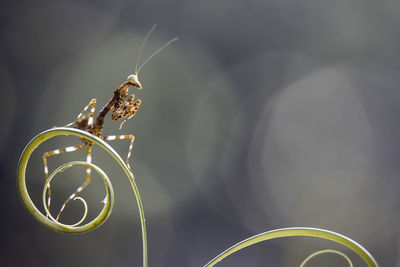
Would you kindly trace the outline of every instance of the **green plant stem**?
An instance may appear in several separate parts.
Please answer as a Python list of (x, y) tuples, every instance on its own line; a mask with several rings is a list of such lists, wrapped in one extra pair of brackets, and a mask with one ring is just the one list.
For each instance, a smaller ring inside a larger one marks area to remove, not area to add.
[(74, 200), (78, 199), (83, 203), (84, 207), (84, 213), (81, 219), (77, 223), (70, 225), (63, 224), (57, 221), (51, 214), (46, 203), (46, 194), (50, 183), (57, 173), (62, 172), (66, 169), (74, 165), (84, 165), (93, 169), (101, 176), (104, 182), (106, 189), (106, 198), (107, 200), (102, 210), (98, 216), (93, 220), (86, 225), (81, 229), (89, 228), (93, 228), (97, 227), (103, 223), (107, 219), (111, 213), (114, 201), (114, 191), (111, 183), (107, 175), (97, 166), (91, 163), (86, 162), (82, 161), (72, 161), (64, 164), (58, 167), (47, 179), (43, 188), (42, 195), (42, 201), (46, 214), (52, 221), (58, 225), (63, 228), (79, 231), (80, 230), (76, 226), (80, 225), (85, 219), (87, 215), (88, 206), (85, 200), (81, 197), (75, 197)]
[[(55, 231), (67, 233), (83, 233), (94, 229), (106, 220), (111, 212), (114, 199), (109, 199), (106, 201), (105, 208), (107, 207), (108, 211), (103, 213), (104, 209), (94, 220), (87, 224), (82, 226), (70, 226), (57, 223), (43, 215), (41, 211), (38, 210), (30, 198), (26, 185), (26, 170), (29, 159), (34, 150), (42, 143), (47, 140), (56, 136), (65, 135), (73, 135), (90, 141), (98, 145), (110, 154), (120, 165), (129, 179), (137, 201), (141, 223), (143, 250), (143, 266), (147, 267), (147, 238), (144, 211), (142, 203), (136, 183), (133, 175), (129, 170), (127, 166), (115, 150), (109, 145), (99, 138), (87, 132), (78, 129), (65, 127), (59, 127), (44, 131), (31, 140), (25, 148), (20, 158), (17, 173), (17, 185), (20, 196), (23, 203), (30, 213), (43, 225)], [(96, 169), (97, 165), (90, 166)]]
[(358, 243), (347, 237), (337, 233), (330, 231), (322, 229), (305, 227), (294, 227), (292, 228), (283, 228), (262, 233), (251, 237), (238, 243), (231, 247), (226, 250), (217, 256), (205, 265), (205, 267), (209, 267), (213, 266), (228, 256), (244, 248), (257, 243), (268, 240), (282, 237), (305, 236), (316, 237), (333, 241), (343, 245), (347, 247), (355, 252), (371, 267), (378, 267), (377, 263), (370, 253)]
[(347, 255), (342, 252), (336, 250), (330, 249), (325, 249), (327, 250), (322, 250), (315, 252), (310, 255), (301, 263), (300, 267), (304, 267), (311, 259), (317, 256), (322, 254), (326, 254), (328, 253), (340, 255), (342, 257), (347, 261), (350, 267), (353, 267), (352, 261), (350, 259)]

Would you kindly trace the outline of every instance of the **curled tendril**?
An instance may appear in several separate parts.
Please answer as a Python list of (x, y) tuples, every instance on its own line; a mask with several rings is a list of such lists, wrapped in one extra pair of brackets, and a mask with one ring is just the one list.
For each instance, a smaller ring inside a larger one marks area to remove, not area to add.
[(81, 224), (85, 219), (87, 215), (88, 208), (87, 203), (82, 197), (76, 197), (72, 200), (79, 200), (83, 203), (84, 207), (84, 213), (81, 219), (81, 220), (71, 226), (76, 226)]
[[(47, 216), (54, 222), (60, 226), (65, 227), (75, 227), (79, 225), (86, 219), (87, 215), (88, 208), (87, 203), (82, 197), (76, 197), (72, 200), (79, 200), (83, 203), (84, 207), (84, 213), (81, 219), (77, 223), (70, 225), (63, 224), (53, 217), (48, 209), (48, 205), (46, 203), (46, 193), (48, 188), (51, 181), (57, 173), (62, 172), (66, 169), (74, 165), (84, 165), (92, 168), (97, 171), (102, 178), (106, 187), (107, 200), (108, 199), (114, 200), (114, 193), (112, 185), (107, 175), (97, 166), (91, 163), (86, 162), (82, 161), (72, 161), (74, 162), (69, 162), (62, 165), (57, 168), (47, 179), (43, 188), (42, 197), (43, 206), (46, 212), (46, 216)], [(105, 221), (111, 213), (113, 205), (113, 201), (109, 203), (106, 202), (100, 215), (100, 217), (103, 212), (107, 215), (101, 218), (103, 218), (101, 222)]]
[(211, 267), (213, 266), (228, 256), (244, 248), (257, 243), (268, 240), (282, 237), (305, 236), (316, 237), (333, 241), (343, 245), (348, 248), (355, 252), (371, 267), (378, 267), (377, 263), (373, 257), (366, 249), (356, 242), (349, 238), (340, 234), (330, 231), (322, 229), (305, 227), (293, 227), (291, 228), (283, 228), (262, 233), (251, 237), (240, 242), (229, 248), (217, 256), (205, 265), (204, 267)]
[(341, 252), (337, 250), (329, 249), (325, 249), (327, 250), (322, 250), (315, 252), (310, 255), (301, 263), (300, 267), (304, 267), (308, 261), (309, 261), (313, 258), (317, 256), (322, 254), (326, 254), (328, 253), (340, 255), (342, 257), (347, 261), (350, 267), (353, 267), (352, 261), (350, 259), (347, 255), (342, 252)]
[(43, 225), (55, 231), (67, 233), (83, 233), (94, 229), (101, 225), (110, 215), (114, 201), (113, 189), (110, 181), (106, 174), (97, 166), (93, 164), (81, 161), (73, 161), (60, 166), (50, 175), (45, 184), (43, 191), (43, 198), (45, 198), (46, 191), (50, 182), (56, 174), (74, 165), (85, 165), (90, 167), (97, 171), (105, 183), (107, 195), (104, 207), (97, 217), (85, 225), (79, 225), (85, 220), (87, 212), (87, 203), (83, 198), (79, 197), (73, 198), (82, 201), (85, 210), (82, 218), (77, 223), (70, 225), (62, 224), (52, 217), (45, 204), (44, 207), (47, 214), (43, 214), (35, 205), (31, 199), (26, 186), (26, 170), (29, 159), (35, 149), (42, 143), (47, 140), (56, 136), (64, 135), (73, 135), (90, 141), (98, 145), (111, 155), (120, 165), (129, 179), (137, 201), (141, 223), (143, 250), (143, 266), (147, 267), (147, 238), (143, 206), (133, 174), (115, 150), (109, 145), (99, 138), (87, 132), (78, 129), (65, 127), (59, 127), (47, 130), (41, 133), (32, 139), (25, 148), (20, 158), (17, 173), (17, 185), (20, 197), (23, 203), (31, 215)]

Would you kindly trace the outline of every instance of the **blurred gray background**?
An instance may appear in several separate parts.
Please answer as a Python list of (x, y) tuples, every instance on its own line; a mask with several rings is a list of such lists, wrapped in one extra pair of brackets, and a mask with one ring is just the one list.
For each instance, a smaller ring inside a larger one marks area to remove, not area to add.
[[(2, 116), (0, 133), (1, 239), (0, 260), (2, 266), (140, 266), (142, 253), (140, 227), (136, 203), (128, 181), (117, 164), (100, 149), (94, 149), (93, 161), (107, 172), (113, 181), (116, 197), (113, 214), (102, 227), (86, 234), (72, 236), (49, 231), (34, 220), (22, 206), (16, 188), (16, 169), (19, 156), (28, 141), (43, 130), (68, 124), (93, 97), (98, 101), (97, 111), (108, 101), (115, 89), (133, 72), (138, 49), (142, 40), (154, 23), (159, 24), (144, 48), (143, 59), (174, 36), (181, 38), (150, 61), (139, 75), (144, 91), (133, 91), (143, 102), (136, 116), (119, 129), (119, 123), (106, 119), (104, 134), (135, 134), (136, 141), (131, 162), (143, 200), (147, 219), (149, 250), (149, 266), (202, 266), (226, 248), (254, 234), (282, 227), (305, 226), (326, 228), (353, 238), (368, 249), (382, 266), (400, 266), (399, 196), (400, 180), (400, 105), (400, 3), (396, 1), (312, 1), (249, 0), (245, 1), (159, 1), (45, 1), (2, 1), (0, 5), (0, 79)], [(297, 266), (309, 254), (319, 249), (332, 248), (348, 251), (330, 242), (306, 238), (287, 238), (267, 242), (250, 247), (222, 261), (218, 266)], [(40, 194), (44, 181), (41, 155), (48, 150), (79, 144), (78, 138), (62, 137), (45, 142), (32, 157), (28, 171), (28, 184), (33, 199), (40, 205)], [(54, 182), (54, 210), (84, 181), (84, 168), (74, 167), (59, 175)], [(91, 217), (101, 208), (104, 192), (100, 179), (95, 174), (92, 183), (82, 194), (88, 201)], [(64, 162), (86, 158), (83, 150), (49, 158), (50, 172)], [(333, 254), (314, 259), (309, 266), (344, 266), (344, 260)], [(61, 218), (65, 222), (74, 222), (82, 215), (81, 203), (71, 203)], [(128, 148), (128, 141), (110, 142), (125, 159)], [(355, 253), (348, 252), (356, 266), (365, 266)]]

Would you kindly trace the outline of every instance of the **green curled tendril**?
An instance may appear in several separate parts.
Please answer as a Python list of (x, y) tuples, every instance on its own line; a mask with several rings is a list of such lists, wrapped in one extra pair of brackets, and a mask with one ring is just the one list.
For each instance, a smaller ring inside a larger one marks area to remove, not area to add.
[(25, 148), (20, 158), (17, 171), (17, 185), (20, 197), (23, 203), (31, 215), (43, 225), (55, 231), (67, 233), (83, 233), (94, 229), (101, 225), (110, 215), (114, 201), (114, 195), (112, 186), (110, 181), (106, 174), (97, 166), (93, 164), (81, 161), (75, 161), (67, 163), (57, 168), (50, 176), (46, 182), (43, 191), (44, 196), (49, 184), (49, 183), (57, 173), (65, 169), (74, 165), (85, 165), (90, 167), (97, 171), (102, 178), (106, 186), (107, 198), (104, 207), (97, 217), (85, 225), (79, 226), (86, 217), (87, 211), (87, 205), (85, 200), (79, 197), (74, 198), (80, 200), (83, 204), (85, 209), (84, 214), (80, 221), (72, 225), (66, 225), (59, 222), (53, 218), (45, 206), (46, 215), (37, 209), (30, 197), (26, 185), (26, 170), (29, 159), (34, 150), (43, 142), (56, 136), (65, 135), (73, 135), (90, 141), (98, 145), (110, 154), (120, 165), (129, 179), (137, 201), (141, 223), (143, 250), (143, 266), (147, 267), (147, 238), (143, 206), (134, 177), (125, 163), (115, 150), (109, 145), (99, 138), (87, 132), (78, 129), (65, 127), (59, 127), (44, 131), (32, 139)]
[(342, 252), (336, 250), (330, 249), (325, 249), (327, 250), (322, 250), (315, 252), (310, 255), (301, 263), (300, 267), (304, 267), (306, 264), (308, 262), (313, 258), (317, 256), (322, 254), (326, 254), (328, 253), (340, 255), (342, 257), (347, 261), (350, 267), (353, 267), (352, 261), (350, 259), (347, 255)]
[(378, 267), (377, 263), (373, 257), (366, 249), (356, 242), (349, 238), (340, 234), (330, 231), (322, 229), (305, 227), (294, 227), (290, 228), (283, 228), (266, 232), (253, 236), (238, 243), (224, 251), (209, 262), (203, 267), (211, 267), (213, 266), (228, 256), (244, 248), (257, 243), (268, 240), (277, 238), (286, 237), (303, 236), (316, 237), (333, 241), (343, 245), (348, 248), (355, 252), (367, 263), (369, 267)]
[[(111, 213), (113, 205), (114, 197), (114, 193), (112, 185), (107, 175), (97, 166), (91, 163), (86, 162), (82, 161), (72, 161), (74, 162), (69, 162), (62, 165), (57, 168), (47, 179), (43, 188), (42, 197), (43, 206), (45, 210), (47, 216), (55, 223), (61, 227), (69, 228), (70, 227), (75, 227), (81, 224), (85, 219), (87, 215), (88, 208), (87, 203), (82, 197), (75, 197), (74, 200), (79, 200), (83, 203), (84, 207), (84, 213), (81, 219), (77, 223), (70, 225), (63, 224), (58, 221), (53, 217), (48, 209), (48, 205), (46, 203), (46, 194), (50, 183), (54, 177), (57, 173), (62, 172), (66, 169), (74, 165), (84, 165), (92, 168), (96, 170), (102, 178), (104, 182), (106, 189), (106, 198), (111, 200), (106, 202), (104, 206), (98, 217), (102, 218), (102, 223), (106, 220)], [(99, 224), (95, 227), (97, 227), (101, 224)], [(98, 220), (96, 218), (94, 221)]]

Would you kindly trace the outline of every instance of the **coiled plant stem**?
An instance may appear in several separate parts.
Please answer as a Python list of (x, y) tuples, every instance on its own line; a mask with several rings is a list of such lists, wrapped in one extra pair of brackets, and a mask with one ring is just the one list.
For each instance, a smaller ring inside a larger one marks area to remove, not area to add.
[(349, 238), (340, 234), (330, 231), (322, 229), (305, 227), (294, 227), (290, 228), (283, 228), (262, 233), (251, 237), (238, 243), (231, 247), (226, 250), (207, 263), (204, 267), (211, 267), (225, 258), (230, 255), (244, 248), (257, 243), (268, 240), (278, 238), (284, 237), (305, 236), (316, 237), (333, 241), (343, 245), (348, 248), (355, 252), (371, 267), (378, 267), (377, 263), (370, 253), (363, 247), (361, 245)]
[(346, 260), (349, 265), (349, 267), (353, 267), (352, 261), (350, 259), (347, 255), (339, 251), (331, 249), (325, 249), (327, 250), (322, 250), (315, 252), (310, 255), (301, 263), (299, 267), (303, 267), (312, 259), (317, 256), (324, 254), (328, 254), (328, 253), (332, 254), (336, 254), (340, 256)]
[[(29, 195), (26, 185), (26, 171), (28, 162), (30, 157), (36, 148), (43, 142), (56, 136), (65, 135), (73, 135), (90, 141), (98, 145), (106, 151), (117, 161), (124, 171), (130, 182), (136, 198), (141, 222), (143, 253), (143, 266), (147, 267), (147, 238), (144, 211), (138, 188), (135, 182), (135, 178), (125, 163), (115, 150), (109, 145), (99, 138), (87, 132), (78, 129), (65, 127), (59, 127), (44, 131), (32, 139), (25, 148), (20, 158), (17, 171), (17, 185), (21, 200), (29, 212), (34, 217), (43, 225), (55, 231), (67, 233), (80, 233), (87, 232), (96, 228), (104, 222), (109, 216), (111, 212), (114, 200), (113, 190), (110, 182), (106, 174), (96, 165), (78, 161), (66, 163), (58, 168), (52, 173), (51, 178), (57, 173), (73, 165), (80, 164), (89, 166), (97, 171), (105, 182), (107, 194), (107, 200), (100, 214), (92, 221), (82, 226), (70, 225), (65, 225), (47, 217), (35, 206)], [(44, 188), (44, 193), (50, 181), (49, 179)], [(77, 198), (84, 203), (86, 209), (85, 200)]]

